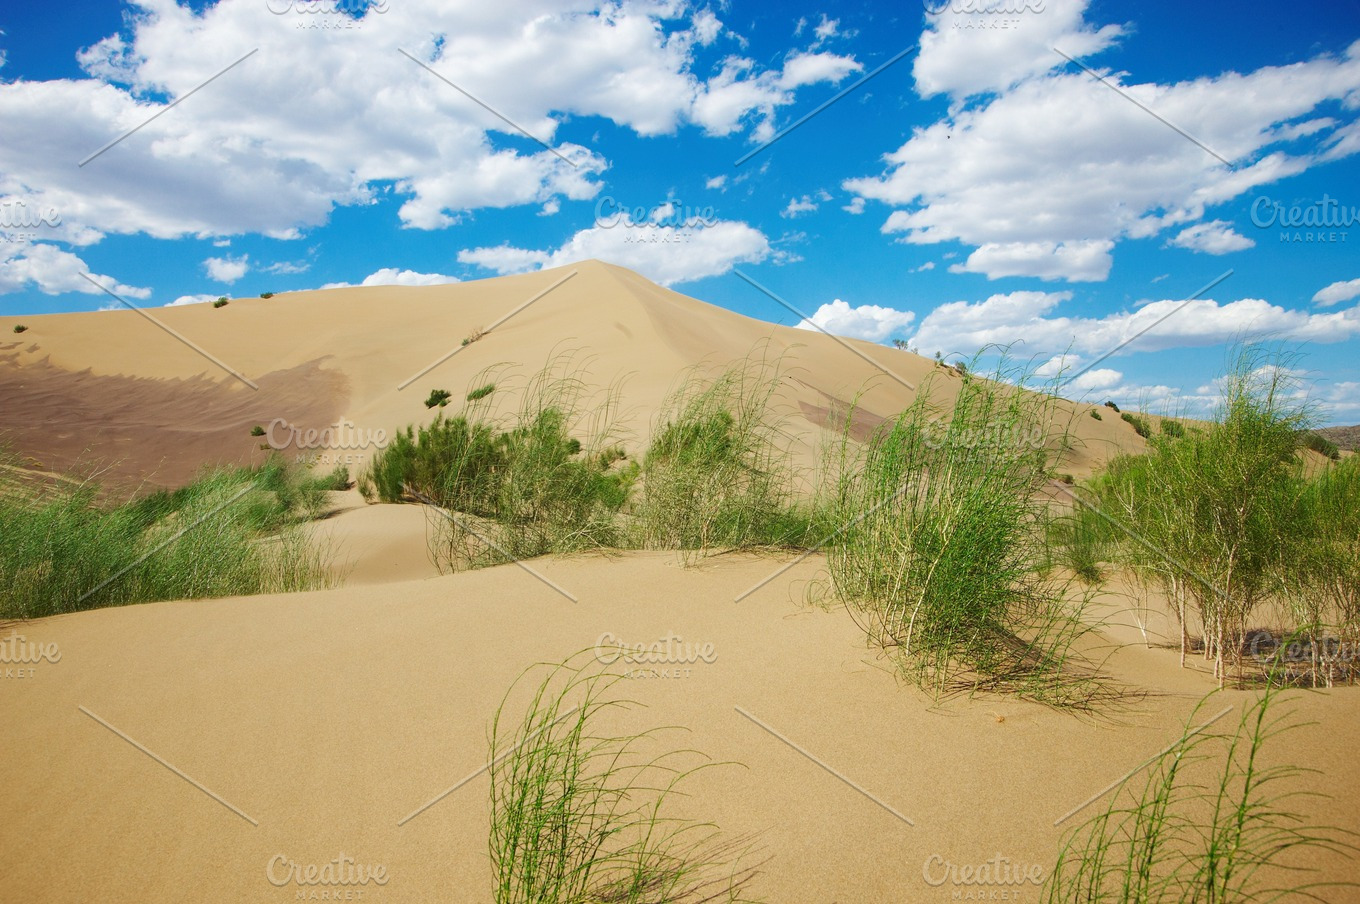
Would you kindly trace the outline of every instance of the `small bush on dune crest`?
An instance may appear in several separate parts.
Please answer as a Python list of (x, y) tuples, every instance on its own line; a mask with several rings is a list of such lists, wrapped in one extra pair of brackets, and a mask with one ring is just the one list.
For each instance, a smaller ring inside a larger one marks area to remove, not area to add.
[(1265, 902), (1296, 900), (1323, 901), (1327, 889), (1344, 889), (1354, 895), (1355, 883), (1304, 883), (1302, 858), (1322, 854), (1352, 859), (1359, 853), (1351, 833), (1312, 824), (1307, 813), (1313, 794), (1289, 789), (1307, 770), (1264, 764), (1263, 749), (1294, 726), (1273, 714), (1275, 692), (1268, 691), (1243, 711), (1233, 731), (1205, 731), (1191, 728), (1211, 700), (1223, 701), (1212, 695), (1197, 707), (1179, 741), (1151, 763), (1145, 779), (1136, 775), (1124, 781), (1102, 813), (1067, 833), (1056, 865), (1045, 886), (1045, 900), (1051, 904), (1079, 901), (1091, 904), (1189, 904), (1199, 902)]
[(827, 554), (834, 589), (874, 641), (892, 652), (903, 674), (936, 695), (962, 690), (1002, 689), (1060, 705), (1086, 706), (1099, 688), (1073, 652), (1074, 643), (1089, 630), (1065, 600), (1072, 582), (1044, 576), (1046, 507), (1040, 495), (1062, 437), (1052, 435), (1055, 395), (1020, 391), (1025, 375), (1011, 372), (1004, 360), (990, 379), (969, 378), (947, 413), (935, 410), (924, 387), (914, 404), (860, 448), (845, 442), (835, 502), (836, 523), (844, 525)]
[(745, 890), (756, 874), (756, 867), (740, 865), (748, 850), (743, 840), (721, 842), (716, 827), (670, 816), (669, 803), (689, 777), (714, 764), (692, 750), (669, 751), (652, 756), (644, 752), (666, 729), (630, 734), (602, 733), (598, 723), (612, 714), (630, 712), (636, 704), (609, 695), (619, 676), (573, 666), (570, 661), (547, 669), (520, 720), (509, 715), (511, 688), (495, 715), (490, 732), (491, 794), (490, 856), (495, 880), (495, 904), (583, 904), (588, 901), (627, 904), (671, 904), (751, 901)]
[(1128, 412), (1121, 413), (1121, 419), (1132, 426), (1135, 431), (1140, 437), (1147, 438), (1151, 436), (1151, 431), (1147, 421), (1143, 418)]

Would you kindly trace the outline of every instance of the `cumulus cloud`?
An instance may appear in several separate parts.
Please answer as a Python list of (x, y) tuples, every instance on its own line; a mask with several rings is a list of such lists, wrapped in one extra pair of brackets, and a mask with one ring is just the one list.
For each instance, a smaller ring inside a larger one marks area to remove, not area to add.
[(1360, 278), (1335, 282), (1318, 291), (1312, 298), (1313, 303), (1323, 306), (1331, 306), (1360, 296)]
[(484, 247), (459, 251), (457, 258), (460, 263), (471, 264), (502, 274), (518, 273), (540, 268), (547, 263), (551, 256), (548, 252), (512, 247), (507, 242), (495, 247)]
[(708, 179), (705, 183), (705, 189), (724, 191), (727, 181), (727, 176), (724, 174)]
[(1233, 229), (1231, 224), (1223, 220), (1215, 220), (1210, 222), (1202, 223), (1186, 228), (1168, 241), (1168, 245), (1215, 255), (1221, 255), (1254, 247), (1256, 243)]
[(821, 202), (830, 200), (831, 196), (823, 190), (813, 194), (792, 198), (780, 214), (781, 217), (792, 218), (804, 213), (815, 212), (819, 207)]
[[(121, 284), (114, 277), (92, 273), (81, 257), (47, 243), (0, 243), (0, 295), (32, 288), (50, 296), (70, 292), (95, 295), (105, 295), (100, 286), (117, 295), (131, 299), (145, 299), (151, 296), (151, 289)], [(93, 286), (86, 276), (100, 284)]]
[(876, 305), (864, 305), (853, 307), (841, 299), (836, 299), (829, 303), (821, 305), (810, 318), (797, 324), (799, 329), (812, 329), (819, 327), (831, 334), (879, 342), (905, 330), (915, 318), (915, 313)]
[[(428, 286), (455, 283), (460, 281), (458, 277), (435, 273), (425, 273), (395, 268), (382, 268), (364, 278), (359, 286)], [(340, 282), (324, 284), (322, 289), (352, 287), (351, 283)]]
[(1344, 341), (1360, 334), (1360, 306), (1327, 314), (1290, 310), (1259, 299), (1246, 298), (1224, 303), (1209, 299), (1152, 301), (1130, 312), (1115, 312), (1098, 318), (1062, 315), (1059, 308), (1073, 297), (1070, 292), (1019, 291), (993, 295), (980, 302), (957, 301), (940, 305), (923, 318), (913, 341), (917, 348), (969, 353), (985, 346), (1019, 343), (1022, 354), (1065, 354), (1101, 355), (1123, 345), (1122, 353), (1218, 345), (1253, 335), (1269, 336), (1275, 339), (1327, 343)]
[[(192, 304), (198, 304), (215, 301), (219, 296), (208, 294), (191, 294), (180, 296), (165, 305), (166, 307), (177, 306), (182, 306)], [(117, 309), (118, 306), (107, 308), (108, 310)]]
[(1102, 281), (1106, 279), (1113, 262), (1110, 252), (1115, 244), (1110, 241), (1094, 241), (986, 243), (971, 253), (964, 263), (951, 265), (950, 272), (959, 273), (969, 272), (985, 274), (991, 279), (1009, 276), (1030, 276), (1048, 280), (1065, 279), (1071, 281)]
[(209, 277), (216, 281), (231, 284), (242, 278), (249, 270), (248, 256), (244, 255), (238, 258), (224, 257), (225, 258), (212, 257), (204, 260), (204, 267)]
[[(1068, 62), (1052, 50), (1056, 46), (1072, 57), (1088, 57), (1109, 47), (1125, 32), (1121, 26), (1112, 24), (1097, 29), (1083, 22), (1090, 0), (1044, 0), (1040, 3), (1011, 0), (1003, 3), (930, 3), (913, 71), (918, 93), (925, 98), (944, 93), (959, 99), (985, 92), (1004, 90), (1025, 79), (1061, 67)], [(997, 25), (1003, 19), (1010, 27), (984, 27)], [(997, 7), (1001, 12), (986, 11), (987, 6)], [(938, 13), (930, 9), (943, 6)]]
[[(993, 91), (912, 134), (904, 144), (886, 155), (883, 173), (844, 181), (845, 191), (892, 207), (882, 230), (914, 245), (957, 241), (977, 249), (961, 269), (993, 276), (1024, 275), (1079, 281), (1103, 280), (1109, 275), (1113, 245), (1120, 240), (1151, 237), (1169, 229), (1181, 230), (1178, 242), (1217, 254), (1250, 241), (1216, 220), (1188, 233), (1211, 208), (1316, 165), (1360, 152), (1360, 41), (1338, 55), (1323, 53), (1297, 63), (1215, 75), (1169, 84), (1137, 83), (1116, 72), (1106, 78), (1138, 103), (1124, 102), (1084, 71), (1049, 69), (1065, 62), (1051, 49), (1058, 33), (1071, 35), (1063, 50), (1074, 55), (1092, 53), (1087, 44), (1106, 47), (1116, 33), (1079, 24), (1087, 4), (1079, 0), (1045, 6), (1042, 14), (1020, 14), (1022, 28), (992, 32), (946, 29), (942, 19), (923, 37), (917, 89), (962, 97)], [(1004, 75), (986, 50), (992, 40), (1013, 50), (1015, 75)], [(1138, 105), (1173, 123), (1185, 124), (1213, 154), (1174, 131)], [(1309, 146), (1292, 143), (1290, 126), (1308, 117)], [(947, 60), (927, 47), (931, 34), (937, 45), (952, 48)], [(1024, 28), (1040, 28), (1044, 40), (1028, 45)], [(1214, 154), (1236, 163), (1227, 167)]]
[(758, 263), (773, 255), (770, 242), (762, 232), (743, 222), (719, 221), (691, 228), (656, 224), (652, 222), (637, 223), (625, 215), (611, 227), (597, 226), (579, 231), (556, 250), (548, 251), (519, 248), (508, 245), (470, 249), (458, 253), (459, 262), (475, 264), (501, 274), (562, 266), (588, 259), (598, 259), (632, 269), (663, 285), (671, 285), (723, 274), (742, 263)]
[(1062, 384), (1064, 390), (1077, 390), (1082, 392), (1108, 390), (1118, 387), (1124, 382), (1124, 376), (1122, 372), (1109, 368), (1093, 368), (1085, 371), (1081, 370), (1082, 356), (1062, 354), (1054, 356), (1034, 369), (1034, 376), (1041, 378), (1054, 378), (1065, 377)]
[[(358, 25), (363, 40), (343, 40), (321, 28), (298, 28), (300, 3), (277, 16), (260, 0), (227, 0), (191, 7), (161, 0), (134, 0), (123, 31), (98, 41), (77, 56), (88, 78), (9, 82), (0, 87), (0, 120), (25, 140), (0, 142), (0, 195), (32, 190), (38, 203), (54, 206), (86, 243), (106, 234), (215, 237), (249, 233), (290, 239), (325, 222), (336, 205), (370, 204), (381, 191), (398, 195), (401, 225), (421, 229), (447, 228), (473, 210), (592, 198), (609, 161), (561, 135), (563, 123), (578, 117), (602, 117), (639, 135), (664, 135), (693, 124), (713, 134), (769, 133), (778, 110), (794, 102), (798, 87), (840, 79), (861, 67), (852, 57), (813, 52), (795, 53), (772, 69), (753, 60), (730, 58), (717, 74), (696, 73), (695, 51), (724, 32), (716, 15), (680, 3), (589, 0), (523, 0), (511, 15), (474, 0), (409, 0), (382, 14), (370, 9)], [(223, 73), (185, 104), (76, 167), (81, 157), (168, 108), (160, 98), (178, 96), (216, 73)], [(423, 68), (422, 62), (553, 148), (541, 148)]]

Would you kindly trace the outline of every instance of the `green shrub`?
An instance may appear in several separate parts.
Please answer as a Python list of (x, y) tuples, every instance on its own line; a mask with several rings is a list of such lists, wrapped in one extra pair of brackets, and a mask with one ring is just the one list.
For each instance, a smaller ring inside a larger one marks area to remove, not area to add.
[(259, 297), (263, 299), (268, 299), (273, 297), (276, 294), (272, 292), (262, 292)]
[(229, 303), (229, 299), (223, 295), (213, 302), (212, 305), (215, 308), (220, 308), (225, 306)]
[(36, 496), (6, 477), (0, 484), (0, 590), (0, 618), (30, 618), (113, 605), (151, 601), (297, 590), (320, 586), (328, 580), (324, 556), (290, 526), (314, 513), (296, 475), (286, 471), (278, 461), (259, 468), (215, 471), (183, 488), (155, 493), (118, 506), (100, 505), (98, 488), (88, 483), (73, 487), (57, 485)]
[(1183, 438), (1185, 434), (1184, 426), (1180, 421), (1169, 418), (1163, 418), (1160, 422), (1160, 429), (1163, 434), (1172, 438)]
[(1138, 435), (1147, 439), (1151, 434), (1151, 430), (1147, 420), (1131, 413), (1126, 412), (1121, 414), (1121, 419), (1130, 424)]
[(253, 437), (258, 437), (266, 435), (266, 431), (263, 426), (257, 424), (251, 428), (250, 435)]
[(13, 332), (19, 334), (24, 332), (28, 330), (27, 326), (22, 324), (14, 325)]
[(451, 394), (448, 390), (440, 389), (432, 389), (424, 404), (426, 408), (445, 407), (451, 398)]
[(1283, 362), (1255, 346), (1242, 349), (1223, 383), (1223, 397), (1214, 422), (1205, 430), (1186, 431), (1181, 439), (1163, 435), (1150, 440), (1148, 455), (1115, 459), (1091, 486), (1093, 505), (1123, 526), (1126, 536), (1119, 544), (1119, 560), (1138, 571), (1150, 585), (1159, 587), (1176, 612), (1181, 626), (1182, 662), (1188, 649), (1187, 615), (1194, 614), (1206, 637), (1201, 650), (1222, 683), (1231, 671), (1240, 673), (1249, 621), (1261, 604), (1276, 595), (1297, 544), (1294, 539), (1315, 536), (1319, 527), (1306, 521), (1298, 502), (1302, 488), (1295, 455), (1308, 412), (1290, 400), (1292, 385)]
[(1305, 431), (1302, 437), (1302, 446), (1327, 457), (1335, 461), (1340, 459), (1340, 452), (1338, 447), (1332, 442), (1314, 431)]
[(1102, 416), (1098, 410), (1092, 409), (1089, 413), (1091, 418), (1098, 421), (1103, 420)]
[(1120, 409), (1118, 405), (1111, 400), (1107, 400), (1104, 404), (1104, 407), (1110, 408), (1117, 413), (1120, 413)]
[[(553, 365), (531, 379), (520, 411), (506, 427), (472, 409), (449, 419), (439, 414), (431, 424), (401, 431), (374, 458), (361, 490), (387, 503), (415, 499), (445, 511), (431, 520), (431, 555), (441, 568), (455, 569), (550, 553), (616, 546), (619, 539), (615, 516), (624, 505), (637, 472), (636, 466), (616, 466), (624, 457), (621, 451), (603, 442), (607, 427), (591, 438), (589, 446), (568, 432), (578, 418), (578, 398), (584, 387), (574, 375), (556, 376)], [(608, 413), (610, 403), (593, 409)]]
[(466, 396), (466, 400), (470, 402), (480, 400), (485, 398), (495, 391), (495, 383), (487, 383), (469, 392)]
[(1048, 551), (1053, 563), (1066, 567), (1089, 585), (1101, 582), (1103, 575), (1101, 564), (1110, 557), (1114, 539), (1110, 526), (1098, 513), (1078, 504), (1071, 511), (1057, 516), (1047, 526)]

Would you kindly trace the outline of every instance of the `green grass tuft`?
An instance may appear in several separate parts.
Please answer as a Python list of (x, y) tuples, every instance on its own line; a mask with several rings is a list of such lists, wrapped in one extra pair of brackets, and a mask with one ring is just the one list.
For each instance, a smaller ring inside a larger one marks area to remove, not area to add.
[(31, 618), (126, 603), (310, 589), (327, 582), (324, 552), (308, 546), (293, 526), (317, 513), (320, 494), (299, 475), (273, 460), (260, 468), (215, 471), (179, 490), (158, 492), (118, 506), (100, 505), (97, 486), (60, 484), (37, 495), (8, 479), (0, 481), (0, 532), (7, 540), (0, 548), (0, 618)]
[(875, 643), (891, 651), (903, 674), (936, 696), (961, 690), (1003, 690), (1060, 705), (1087, 706), (1100, 688), (1074, 650), (1074, 643), (1089, 630), (1066, 600), (1072, 583), (1046, 576), (1045, 524), (1048, 518), (1041, 493), (1062, 438), (1052, 432), (1055, 395), (1020, 391), (1025, 374), (1010, 372), (1004, 360), (990, 379), (966, 380), (949, 412), (934, 410), (927, 387), (919, 391), (916, 402), (861, 448), (844, 443), (835, 503), (836, 523), (844, 526), (827, 552), (834, 589)]
[(1104, 811), (1068, 833), (1044, 890), (1048, 904), (1078, 901), (1094, 904), (1189, 904), (1193, 902), (1229, 902), (1322, 901), (1322, 891), (1343, 889), (1353, 896), (1356, 883), (1306, 883), (1300, 874), (1308, 869), (1306, 861), (1321, 855), (1353, 859), (1358, 852), (1352, 834), (1311, 823), (1312, 799), (1322, 796), (1289, 789), (1306, 771), (1295, 767), (1266, 765), (1265, 746), (1292, 726), (1271, 714), (1275, 696), (1268, 691), (1242, 713), (1233, 731), (1204, 731), (1190, 726), (1202, 716), (1210, 697), (1196, 709), (1178, 742), (1149, 765), (1146, 778), (1131, 777), (1122, 784)]
[(670, 804), (690, 777), (714, 764), (693, 750), (669, 750), (652, 756), (646, 752), (668, 730), (654, 729), (638, 733), (602, 731), (600, 723), (626, 717), (637, 705), (609, 694), (619, 676), (573, 666), (570, 661), (549, 669), (534, 691), (521, 720), (510, 716), (511, 689), (496, 712), (490, 732), (491, 812), (489, 847), (495, 883), (495, 904), (583, 904), (587, 902), (654, 904), (751, 901), (745, 890), (757, 873), (756, 867), (740, 864), (748, 849), (742, 840), (723, 842), (715, 826), (670, 816)]

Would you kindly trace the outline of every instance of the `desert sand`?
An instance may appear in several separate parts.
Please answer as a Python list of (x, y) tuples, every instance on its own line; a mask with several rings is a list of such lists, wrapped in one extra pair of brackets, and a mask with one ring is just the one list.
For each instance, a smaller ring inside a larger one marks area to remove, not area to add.
[[(629, 270), (594, 260), (567, 267), (446, 286), (345, 288), (236, 300), (221, 308), (200, 304), (150, 310), (159, 325), (131, 310), (0, 318), (0, 436), (51, 470), (103, 466), (124, 482), (178, 486), (205, 464), (260, 462), (265, 454), (250, 429), (282, 418), (291, 428), (321, 430), (342, 420), (358, 439), (432, 418), (423, 403), (432, 389), (448, 389), (455, 403), (484, 379), (495, 380), (503, 406), (512, 407), (527, 378), (551, 361), (573, 359), (593, 388), (618, 387), (616, 434), (628, 449), (644, 448), (658, 407), (690, 367), (711, 374), (756, 352), (779, 363), (785, 376), (778, 399), (793, 454), (807, 468), (825, 437), (842, 427), (849, 402), (858, 397), (857, 428), (898, 413), (927, 381), (943, 402), (956, 393), (960, 376), (926, 358), (876, 344), (756, 321), (658, 286)], [(1091, 402), (1062, 409), (1077, 442), (1063, 468), (1080, 477), (1120, 450), (1141, 450), (1144, 442), (1118, 416), (1090, 419)], [(326, 458), (362, 467), (372, 447), (339, 449)], [(312, 453), (286, 426), (278, 428), (289, 456)], [(484, 338), (463, 347), (462, 340), (495, 325)], [(11, 329), (22, 320), (29, 330), (16, 336)]]
[[(712, 659), (630, 676), (616, 687), (643, 706), (617, 717), (627, 729), (680, 726), (675, 743), (731, 764), (699, 773), (681, 810), (752, 840), (762, 869), (750, 891), (771, 902), (1039, 901), (1034, 884), (997, 891), (926, 883), (925, 870), (985, 863), (999, 856), (1020, 867), (1051, 868), (1064, 831), (1099, 810), (1099, 793), (1172, 743), (1214, 681), (1201, 669), (1180, 669), (1165, 613), (1130, 613), (1127, 589), (1115, 580), (1096, 602), (1110, 623), (1093, 642), (1123, 694), (1117, 705), (1083, 716), (994, 695), (933, 701), (892, 674), (845, 611), (808, 604), (809, 590), (827, 576), (821, 557), (718, 555), (686, 568), (669, 552), (549, 558), (441, 577), (424, 554), (425, 513), (417, 506), (367, 506), (354, 491), (331, 495), (331, 514), (309, 529), (334, 550), (343, 585), (320, 592), (134, 605), (6, 625), (0, 634), (49, 653), (33, 664), (0, 666), (0, 713), (8, 738), (0, 769), (8, 806), (0, 825), (0, 900), (19, 902), (105, 902), (359, 900), (374, 902), (489, 902), (487, 735), (489, 720), (516, 676), (535, 662), (561, 660), (612, 637), (634, 645), (672, 637), (712, 646)], [(906, 352), (753, 321), (668, 291), (616, 267), (589, 261), (567, 269), (444, 287), (349, 289), (159, 310), (154, 315), (260, 386), (257, 392), (130, 311), (26, 318), (30, 331), (0, 347), (0, 429), (36, 469), (103, 461), (122, 482), (174, 485), (206, 463), (261, 459), (249, 426), (278, 417), (321, 428), (343, 416), (362, 429), (392, 429), (433, 416), (421, 403), (432, 387), (462, 392), (480, 370), (506, 360), (535, 367), (565, 342), (581, 349), (600, 383), (622, 380), (622, 426), (639, 444), (679, 371), (696, 363), (727, 364), (763, 341), (786, 358), (785, 406), (799, 455), (809, 456), (828, 428), (827, 414), (867, 385), (864, 410), (887, 418), (911, 401), (911, 392), (860, 355), (917, 384), (930, 372), (947, 393), (950, 373)], [(1359, 698), (1353, 689), (1291, 695), (1302, 728), (1270, 754), (1316, 771), (1302, 786), (1324, 794), (1307, 805), (1317, 820), (1360, 832)], [(1118, 418), (1089, 419), (1086, 404), (1073, 406), (1080, 439), (1070, 470), (1079, 474), (1141, 441)], [(382, 873), (384, 883), (342, 888), (272, 884), (289, 863), (323, 865), (338, 858)], [(576, 275), (469, 347), (458, 343), (573, 271)], [(1253, 696), (1229, 690), (1204, 706), (1200, 721), (1231, 706), (1226, 726)], [(1353, 878), (1352, 863), (1319, 859), (1320, 879)], [(441, 366), (398, 391), (397, 384), (457, 348)]]

